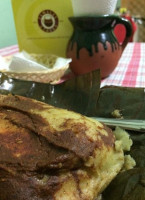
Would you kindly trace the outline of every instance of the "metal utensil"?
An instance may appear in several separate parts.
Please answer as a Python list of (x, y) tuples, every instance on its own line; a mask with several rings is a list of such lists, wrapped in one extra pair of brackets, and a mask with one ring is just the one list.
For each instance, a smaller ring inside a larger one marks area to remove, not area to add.
[(93, 119), (97, 119), (96, 120), (101, 122), (105, 124), (110, 127), (114, 127), (118, 126), (127, 130), (133, 130), (138, 131), (145, 132), (145, 120), (135, 120), (129, 119), (131, 120), (127, 119), (119, 119), (105, 118), (93, 117)]

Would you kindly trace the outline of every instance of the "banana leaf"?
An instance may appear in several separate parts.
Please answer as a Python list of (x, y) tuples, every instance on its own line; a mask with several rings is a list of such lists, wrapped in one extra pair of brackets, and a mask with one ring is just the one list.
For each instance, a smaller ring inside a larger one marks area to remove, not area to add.
[(135, 133), (134, 132), (130, 133), (130, 136), (133, 141), (133, 145), (130, 152), (129, 153), (134, 159), (136, 162), (136, 168), (140, 168), (144, 167), (145, 169), (145, 134), (143, 133), (137, 133), (139, 132)]
[(130, 154), (134, 159), (136, 162), (136, 167), (145, 167), (145, 146), (137, 146), (131, 150)]
[(110, 86), (106, 86), (108, 87), (101, 88), (97, 102), (97, 115), (95, 115), (99, 117), (110, 118), (114, 118), (113, 114), (114, 110), (119, 110), (120, 114), (121, 117), (125, 119), (145, 119), (145, 89), (143, 88), (130, 88), (124, 87)]
[(69, 109), (88, 116), (93, 117), (114, 118), (114, 115), (111, 113), (115, 110), (119, 110), (121, 116), (125, 119), (145, 119), (145, 92), (144, 88), (132, 88), (112, 86), (108, 86), (100, 89), (100, 72), (101, 71), (97, 70), (90, 73), (72, 78), (72, 79), (57, 85), (55, 84), (47, 84), (20, 80), (9, 78), (0, 72), (0, 93), (4, 93), (6, 94), (11, 93), (28, 97), (36, 99), (55, 106), (57, 107)]
[(24, 96), (32, 98), (49, 104), (54, 106), (71, 110), (75, 111), (84, 115), (96, 115), (96, 100), (98, 99), (100, 87), (100, 72), (101, 71), (97, 70), (84, 75), (77, 76), (67, 81), (60, 84), (47, 84), (35, 82), (19, 80), (10, 78), (5, 75), (2, 73), (0, 73), (0, 93), (3, 94), (7, 94), (12, 93), (12, 94)]
[(126, 171), (121, 173), (114, 179), (110, 185), (105, 191), (103, 194), (103, 200), (145, 200), (145, 168), (136, 168), (138, 169), (134, 169)]

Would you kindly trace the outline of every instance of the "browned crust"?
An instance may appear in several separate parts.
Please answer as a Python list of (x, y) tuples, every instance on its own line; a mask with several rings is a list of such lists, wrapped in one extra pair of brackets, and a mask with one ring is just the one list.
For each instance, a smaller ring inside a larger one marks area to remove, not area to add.
[(36, 176), (28, 176), (24, 174), (18, 174), (14, 175), (6, 171), (2, 170), (0, 170), (0, 199), (3, 200), (55, 200), (54, 194), (60, 189), (63, 182), (63, 180), (60, 180), (60, 178), (56, 176), (52, 176), (46, 177), (42, 175), (42, 177), (40, 178)]
[[(75, 172), (79, 168), (85, 168), (84, 163), (89, 157), (93, 155), (95, 149), (99, 148), (100, 150), (105, 146), (109, 148), (113, 147), (115, 139), (110, 129), (105, 126), (100, 127), (100, 132), (96, 130), (96, 133), (102, 140), (92, 140), (85, 132), (89, 130), (86, 124), (76, 122), (72, 124), (70, 128), (66, 128), (68, 124), (70, 124), (71, 119), (66, 119), (61, 126), (63, 131), (53, 130), (50, 123), (40, 114), (35, 113), (36, 110), (49, 112), (52, 109), (58, 109), (46, 104), (28, 98), (10, 95), (6, 96), (4, 95), (0, 95), (0, 123), (1, 127), (0, 132), (0, 199), (3, 200), (45, 200), (55, 200), (54, 195), (61, 187), (63, 181), (60, 177), (60, 173), (71, 170), (71, 174), (79, 185), (79, 180)], [(106, 130), (108, 134), (106, 136), (101, 134), (102, 129)], [(47, 180), (41, 182), (42, 177), (47, 175)], [(78, 186), (79, 193), (81, 198), (81, 192)], [(7, 192), (7, 188), (9, 189), (9, 193)], [(30, 112), (32, 109), (34, 112)], [(84, 121), (85, 123), (85, 116)]]
[[(17, 96), (7, 95), (9, 96), (1, 95), (0, 96), (0, 107), (4, 110), (8, 120), (15, 124), (19, 127), (23, 127), (24, 128), (29, 129), (34, 132), (37, 136), (39, 135), (45, 137), (49, 143), (55, 145), (55, 146), (63, 148), (74, 153), (79, 157), (84, 160), (88, 158), (93, 153), (94, 149), (97, 145), (98, 149), (102, 144), (98, 141), (92, 141), (85, 133), (85, 129), (80, 132), (80, 133), (76, 135), (72, 130), (68, 129), (59, 132), (54, 130), (53, 135), (49, 124), (42, 116), (41, 116), (37, 114), (37, 115), (30, 113), (30, 109), (35, 110), (35, 109), (40, 110), (46, 110), (46, 112), (49, 112), (49, 108), (52, 108), (52, 106), (47, 105), (43, 103), (28, 98)], [(111, 134), (111, 130), (108, 129), (104, 125), (104, 129), (107, 129), (108, 134), (108, 136), (102, 136), (102, 134), (100, 134), (106, 145), (111, 146), (112, 146), (114, 142), (114, 138), (112, 132)], [(11, 109), (11, 113), (8, 111)], [(77, 125), (79, 129), (79, 124), (77, 124)], [(12, 111), (13, 109), (15, 111), (13, 112)], [(17, 113), (17, 115), (14, 114)], [(11, 115), (12, 112), (13, 114)]]

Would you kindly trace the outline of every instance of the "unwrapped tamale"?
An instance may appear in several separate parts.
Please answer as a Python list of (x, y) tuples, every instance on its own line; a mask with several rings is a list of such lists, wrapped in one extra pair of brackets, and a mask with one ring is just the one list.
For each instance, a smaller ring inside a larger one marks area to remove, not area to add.
[(20, 96), (6, 95), (0, 95), (0, 200), (86, 200), (94, 200), (119, 172), (124, 164), (124, 154), (122, 149), (118, 144), (116, 148), (116, 141), (111, 129), (97, 121), (71, 111), (54, 107), (36, 100)]

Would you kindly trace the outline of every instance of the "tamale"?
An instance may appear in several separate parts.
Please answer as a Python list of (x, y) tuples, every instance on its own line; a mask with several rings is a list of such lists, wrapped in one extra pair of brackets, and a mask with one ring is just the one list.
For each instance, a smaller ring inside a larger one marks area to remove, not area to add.
[(0, 95), (0, 200), (22, 200), (26, 199), (33, 200), (35, 199), (40, 200), (94, 200), (120, 171), (124, 163), (124, 154), (121, 146), (116, 148), (116, 144), (115, 137), (110, 129), (103, 124), (95, 120), (74, 112), (63, 109), (57, 108), (39, 101), (21, 96), (7, 95)]

